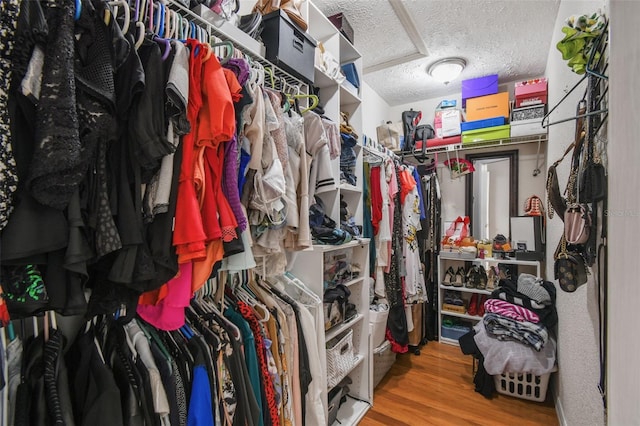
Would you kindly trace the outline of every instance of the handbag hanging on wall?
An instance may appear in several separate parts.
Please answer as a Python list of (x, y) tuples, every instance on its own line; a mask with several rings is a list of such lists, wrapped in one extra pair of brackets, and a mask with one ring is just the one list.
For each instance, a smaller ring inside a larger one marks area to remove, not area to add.
[(566, 241), (563, 234), (555, 255), (554, 270), (554, 276), (563, 291), (570, 292), (574, 292), (579, 287), (587, 282), (587, 268), (584, 259), (580, 253), (568, 250)]
[(564, 222), (564, 237), (569, 244), (585, 244), (589, 239), (591, 227), (591, 214), (587, 205), (577, 203), (569, 206), (565, 213)]

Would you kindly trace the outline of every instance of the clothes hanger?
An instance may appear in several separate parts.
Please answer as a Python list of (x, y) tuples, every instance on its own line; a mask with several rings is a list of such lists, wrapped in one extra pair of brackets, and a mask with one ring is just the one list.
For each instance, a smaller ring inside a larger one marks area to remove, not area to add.
[(81, 15), (82, 9), (82, 1), (80, 0), (75, 0), (75, 11), (74, 20), (77, 21), (79, 20)]
[(163, 62), (167, 59), (170, 53), (171, 49), (171, 45), (169, 40), (153, 35), (153, 40), (159, 43), (161, 43), (165, 45), (165, 49), (163, 54), (161, 58)]
[(295, 99), (307, 99), (311, 100), (312, 103), (306, 108), (301, 111), (301, 113), (306, 113), (304, 112), (310, 111), (314, 109), (318, 106), (319, 102), (319, 99), (317, 95), (309, 94), (297, 94), (292, 96)]
[(143, 22), (141, 21), (136, 21), (136, 26), (137, 38), (134, 46), (137, 51), (143, 43), (144, 42), (145, 34), (145, 27)]
[(210, 47), (214, 48), (217, 47), (225, 47), (227, 48), (226, 55), (221, 59), (220, 60), (220, 64), (223, 65), (228, 62), (231, 58), (233, 54), (235, 49), (233, 44), (229, 41), (224, 41), (216, 43), (210, 44)]
[(112, 15), (117, 24), (117, 18), (118, 13), (120, 6), (124, 12), (124, 18), (123, 25), (121, 28), (122, 33), (126, 34), (128, 31), (130, 23), (130, 9), (127, 3), (123, 0), (118, 0), (112, 1), (106, 3), (104, 14), (104, 22), (108, 26)]
[(269, 75), (271, 87), (273, 89), (275, 89), (275, 81), (274, 72), (272, 67), (264, 67), (265, 73)]

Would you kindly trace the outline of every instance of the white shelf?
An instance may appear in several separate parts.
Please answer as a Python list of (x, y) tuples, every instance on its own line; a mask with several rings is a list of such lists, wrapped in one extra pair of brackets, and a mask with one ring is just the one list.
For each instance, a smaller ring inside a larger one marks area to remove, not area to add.
[(360, 322), (364, 317), (363, 313), (359, 313), (350, 320), (337, 325), (330, 329), (326, 331), (325, 336), (325, 341), (329, 341), (339, 335), (346, 330), (352, 327)]
[(344, 284), (347, 287), (349, 287), (364, 281), (364, 277), (362, 276), (361, 276), (351, 280)]
[(356, 247), (365, 244), (369, 243), (370, 238), (361, 238), (359, 239), (355, 239), (347, 243), (339, 245), (319, 245), (317, 244), (313, 246), (313, 251), (328, 252), (338, 250), (346, 248)]
[(339, 33), (340, 41), (340, 60), (341, 64), (349, 63), (361, 58), (361, 54), (359, 52), (343, 34)]
[(356, 186), (352, 185), (348, 183), (341, 183), (339, 187), (341, 192), (343, 191), (347, 192), (360, 193), (362, 192), (361, 188), (359, 188)]
[(363, 419), (367, 412), (371, 407), (367, 402), (354, 399), (348, 396), (346, 400), (340, 407), (335, 421), (331, 426), (345, 426), (356, 425)]
[(346, 79), (340, 86), (340, 101), (341, 105), (360, 104), (361, 100), (357, 92), (358, 89), (353, 86)]
[(338, 87), (338, 83), (331, 77), (319, 68), (316, 65), (314, 76), (314, 86), (315, 86), (321, 89), (330, 87), (334, 86)]
[(459, 346), (459, 344), (458, 340), (453, 339), (445, 337), (440, 336), (440, 342), (443, 343)]
[[(447, 338), (442, 336), (443, 317), (448, 316), (476, 322), (481, 320), (482, 316), (464, 314), (445, 310), (442, 305), (445, 291), (457, 291), (464, 293), (486, 295), (490, 295), (493, 290), (485, 290), (473, 288), (449, 286), (443, 285), (441, 281), (438, 287), (438, 323), (439, 341), (443, 343), (458, 345), (457, 340)], [(540, 277), (540, 261), (519, 260), (511, 258), (504, 259), (490, 258), (461, 258), (443, 250), (439, 255), (437, 265), (439, 278), (444, 277), (445, 271), (451, 262), (470, 262), (476, 264), (484, 264), (495, 263), (513, 265), (530, 266), (536, 268), (536, 274)]]
[(489, 295), (493, 292), (492, 291), (479, 289), (472, 288), (462, 287), (447, 286), (443, 284), (440, 284), (439, 288), (446, 290), (458, 291), (471, 293), (475, 293)]
[(309, 20), (310, 24), (308, 30), (309, 34), (317, 40), (323, 42), (336, 35), (337, 29), (321, 11), (311, 2), (307, 2), (309, 9)]
[(482, 319), (482, 317), (480, 316), (476, 316), (465, 314), (444, 310), (441, 307), (441, 315), (445, 315), (455, 317), (461, 318), (469, 320), (478, 321)]

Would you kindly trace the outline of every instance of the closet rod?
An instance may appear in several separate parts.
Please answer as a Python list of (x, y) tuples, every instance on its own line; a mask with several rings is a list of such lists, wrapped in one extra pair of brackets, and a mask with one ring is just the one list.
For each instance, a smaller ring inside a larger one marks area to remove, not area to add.
[(211, 22), (202, 17), (186, 7), (176, 0), (166, 0), (168, 5), (174, 10), (194, 21), (196, 21), (202, 26), (211, 34), (223, 40), (229, 40), (246, 56), (252, 60), (261, 64), (265, 67), (272, 67), (276, 73), (276, 76), (284, 78), (287, 83), (296, 86), (296, 85), (308, 91), (308, 85), (299, 79), (286, 72), (247, 47), (240, 41), (222, 32)]

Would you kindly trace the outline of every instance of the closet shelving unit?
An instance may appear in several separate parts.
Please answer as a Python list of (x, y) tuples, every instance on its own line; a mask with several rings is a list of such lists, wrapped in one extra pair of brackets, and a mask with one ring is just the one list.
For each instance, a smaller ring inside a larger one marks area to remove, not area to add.
[(481, 295), (490, 295), (492, 291), (463, 287), (455, 287), (451, 285), (444, 285), (441, 281), (450, 265), (455, 271), (458, 267), (462, 267), (467, 270), (466, 265), (473, 264), (482, 265), (486, 270), (489, 265), (495, 265), (499, 264), (523, 266), (527, 268), (529, 273), (535, 273), (536, 276), (541, 276), (541, 261), (529, 261), (510, 258), (503, 259), (487, 258), (466, 259), (442, 250), (438, 258), (438, 276), (440, 280), (438, 287), (438, 319), (439, 341), (443, 343), (458, 345), (458, 340), (442, 337), (442, 331), (443, 317), (448, 316), (462, 319), (474, 323), (481, 320), (482, 316), (464, 314), (443, 309), (444, 291), (459, 291), (461, 294), (466, 306), (468, 306), (469, 298), (475, 293)]
[[(351, 256), (351, 263), (359, 266), (359, 275), (344, 283), (350, 290), (349, 303), (353, 303), (356, 307), (357, 315), (348, 321), (337, 325), (324, 332), (325, 343), (349, 330), (353, 331), (353, 345), (355, 360), (346, 376), (350, 378), (349, 392), (345, 402), (339, 408), (335, 424), (350, 425), (355, 425), (362, 419), (373, 403), (373, 376), (370, 339), (369, 332), (369, 290), (366, 272), (369, 267), (369, 239), (360, 239), (338, 246), (322, 245), (314, 245), (312, 250), (303, 251), (299, 253), (291, 272), (307, 284), (312, 291), (322, 298), (324, 293), (325, 256), (330, 256), (339, 251), (349, 252)], [(321, 354), (321, 363), (323, 363), (323, 371), (327, 371), (325, 354)], [(326, 389), (322, 396), (326, 402), (331, 389)]]
[[(349, 123), (359, 137), (358, 143), (355, 147), (356, 159), (355, 175), (357, 176), (357, 185), (352, 185), (336, 181), (337, 187), (334, 191), (330, 191), (319, 194), (325, 204), (329, 216), (338, 223), (340, 218), (340, 195), (344, 198), (349, 212), (355, 219), (356, 224), (363, 225), (362, 180), (363, 173), (362, 160), (363, 153), (362, 146), (362, 122), (361, 91), (346, 80), (340, 83), (333, 77), (324, 72), (317, 62), (315, 66), (314, 84), (319, 90), (318, 95), (326, 117), (339, 124), (341, 123), (341, 112), (348, 114)], [(308, 32), (342, 66), (351, 63), (355, 64), (358, 75), (362, 76), (362, 59), (360, 54), (312, 2), (308, 1), (302, 6), (309, 25)], [(335, 177), (340, 176), (340, 168), (339, 159), (335, 159), (332, 164)]]

